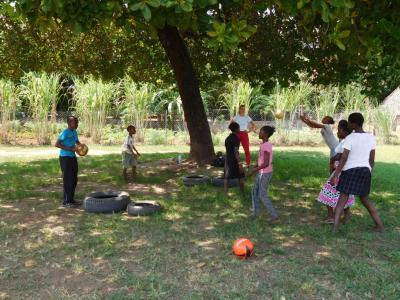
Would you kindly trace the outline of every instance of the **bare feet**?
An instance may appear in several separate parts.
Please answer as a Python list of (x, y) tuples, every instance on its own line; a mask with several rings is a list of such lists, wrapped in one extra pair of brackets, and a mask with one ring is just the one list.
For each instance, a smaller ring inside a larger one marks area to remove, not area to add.
[(385, 228), (384, 230), (384, 227), (376, 226), (374, 227), (373, 227), (372, 231), (375, 232), (380, 233), (384, 232)]
[(326, 221), (326, 223), (330, 224), (334, 224), (334, 218), (327, 218)]
[(268, 222), (270, 225), (274, 225), (278, 223), (279, 222), (279, 218), (275, 218), (275, 219), (268, 220), (270, 221)]
[(345, 213), (343, 219), (342, 218), (342, 223), (345, 224), (351, 219), (352, 215), (350, 212), (349, 213)]

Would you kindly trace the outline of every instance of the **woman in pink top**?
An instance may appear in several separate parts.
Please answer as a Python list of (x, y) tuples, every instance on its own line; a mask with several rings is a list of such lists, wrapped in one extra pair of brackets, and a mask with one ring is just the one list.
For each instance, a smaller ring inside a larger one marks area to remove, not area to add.
[(262, 201), (270, 213), (271, 217), (270, 223), (272, 224), (278, 222), (278, 215), (268, 195), (269, 184), (272, 176), (272, 161), (273, 157), (272, 150), (272, 146), (269, 142), (269, 138), (272, 136), (275, 131), (275, 128), (270, 126), (265, 126), (260, 129), (259, 137), (263, 142), (260, 146), (258, 161), (258, 166), (250, 171), (247, 175), (250, 176), (258, 172), (253, 188), (252, 195), (253, 216), (257, 216), (259, 212), (259, 201), (262, 200)]

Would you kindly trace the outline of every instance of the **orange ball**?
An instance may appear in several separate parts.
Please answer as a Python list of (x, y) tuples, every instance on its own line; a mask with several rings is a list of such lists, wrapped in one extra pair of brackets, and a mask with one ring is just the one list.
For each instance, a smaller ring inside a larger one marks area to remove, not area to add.
[(248, 239), (244, 238), (240, 238), (235, 241), (233, 245), (233, 252), (238, 258), (242, 259), (246, 259), (252, 255), (253, 253), (254, 246), (252, 242)]

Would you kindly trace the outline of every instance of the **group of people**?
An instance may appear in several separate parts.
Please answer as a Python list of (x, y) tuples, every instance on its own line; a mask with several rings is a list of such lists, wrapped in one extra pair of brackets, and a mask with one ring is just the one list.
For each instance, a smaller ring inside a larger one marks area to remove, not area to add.
[[(77, 130), (79, 123), (78, 119), (73, 116), (67, 117), (67, 128), (61, 132), (56, 142), (55, 146), (60, 149), (59, 156), (59, 160), (63, 178), (63, 206), (66, 208), (71, 208), (79, 206), (83, 203), (75, 200), (75, 192), (78, 180), (78, 163), (76, 155), (77, 146), (81, 144), (78, 137)], [(136, 133), (136, 127), (130, 124), (126, 129), (128, 133), (124, 141), (122, 148), (122, 155), (123, 177), (127, 182), (128, 178), (128, 169), (131, 169), (132, 178), (136, 178), (137, 159), (140, 155), (134, 144), (134, 136)]]
[[(239, 180), (240, 191), (244, 192), (244, 178), (257, 174), (253, 188), (252, 195), (252, 216), (258, 216), (260, 209), (259, 204), (261, 200), (271, 214), (270, 224), (274, 224), (279, 221), (279, 216), (268, 195), (269, 186), (273, 173), (272, 162), (273, 156), (271, 143), (269, 141), (270, 137), (274, 134), (275, 128), (271, 126), (265, 126), (261, 127), (258, 134), (262, 142), (259, 148), (257, 166), (251, 169), (251, 159), (249, 145), (249, 138), (248, 133), (251, 131), (256, 131), (257, 127), (251, 118), (245, 114), (245, 105), (239, 106), (239, 113), (231, 121), (229, 127), (231, 134), (225, 139), (226, 156), (224, 174), (224, 189), (225, 195), (228, 195), (229, 180)], [(239, 153), (241, 143), (245, 154), (245, 165), (242, 164)]]
[[(328, 210), (327, 219), (328, 223), (333, 223), (333, 230), (337, 231), (341, 222), (347, 222), (351, 216), (350, 209), (355, 203), (355, 196), (359, 197), (361, 202), (367, 209), (375, 223), (374, 230), (380, 232), (384, 230), (384, 225), (376, 209), (373, 204), (369, 199), (371, 184), (371, 176), (375, 162), (375, 157), (376, 139), (372, 134), (365, 132), (363, 128), (364, 118), (361, 113), (353, 113), (349, 115), (348, 120), (339, 120), (338, 127), (337, 136), (339, 140), (336, 139), (331, 126), (335, 123), (332, 117), (328, 116), (324, 117), (321, 124), (313, 121), (305, 116), (301, 117), (302, 121), (312, 128), (320, 128), (324, 140), (330, 149), (330, 161), (329, 163), (330, 175), (323, 187), (318, 197), (318, 201), (325, 205)], [(342, 220), (343, 211), (344, 215)]]
[[(374, 166), (376, 141), (373, 135), (363, 130), (364, 117), (359, 113), (351, 113), (347, 120), (339, 121), (337, 128), (337, 139), (331, 126), (335, 123), (332, 117), (328, 116), (324, 117), (320, 123), (311, 120), (306, 116), (301, 116), (301, 120), (310, 127), (321, 129), (321, 135), (330, 149), (330, 158), (329, 165), (330, 175), (323, 186), (317, 200), (327, 207), (327, 223), (333, 223), (333, 231), (337, 230), (342, 222), (348, 221), (351, 216), (350, 209), (355, 204), (355, 196), (359, 196), (361, 202), (367, 209), (376, 224), (374, 230), (383, 232), (384, 226), (376, 209), (369, 199), (371, 184), (371, 173)], [(261, 200), (271, 215), (270, 223), (275, 224), (279, 218), (278, 214), (271, 201), (268, 192), (273, 170), (273, 152), (270, 140), (276, 129), (270, 125), (261, 127), (258, 134), (262, 142), (259, 147), (257, 165), (251, 169), (251, 159), (249, 145), (249, 132), (258, 130), (255, 124), (245, 112), (245, 108), (242, 104), (239, 109), (239, 114), (232, 119), (229, 128), (231, 133), (225, 140), (226, 155), (224, 169), (224, 193), (228, 194), (229, 181), (234, 179), (239, 181), (240, 190), (244, 193), (244, 178), (256, 174), (255, 180), (252, 192), (252, 216), (258, 216), (260, 208), (259, 204)], [(80, 144), (77, 132), (78, 124), (78, 119), (72, 116), (67, 119), (68, 128), (59, 135), (55, 146), (60, 148), (59, 161), (63, 176), (63, 206), (68, 207), (74, 207), (82, 204), (75, 200), (75, 191), (77, 184), (78, 164), (76, 156), (76, 146)], [(137, 128), (130, 124), (127, 128), (127, 135), (122, 148), (123, 177), (128, 180), (128, 169), (132, 168), (132, 177), (136, 176), (137, 157), (141, 155), (134, 145), (134, 136)], [(242, 164), (239, 153), (240, 143), (243, 147), (245, 155), (245, 165)]]
[[(364, 118), (361, 113), (351, 113), (347, 120), (340, 120), (337, 127), (337, 139), (333, 131), (334, 119), (330, 116), (323, 117), (321, 124), (311, 120), (305, 115), (301, 116), (301, 120), (311, 128), (320, 128), (323, 139), (330, 149), (330, 156), (329, 167), (330, 175), (324, 184), (317, 199), (321, 203), (327, 207), (327, 222), (333, 224), (333, 232), (337, 231), (341, 222), (346, 223), (351, 217), (350, 209), (355, 203), (355, 196), (359, 196), (361, 202), (367, 209), (375, 223), (374, 231), (384, 231), (384, 225), (375, 207), (369, 199), (369, 195), (371, 187), (371, 174), (374, 166), (376, 141), (373, 135), (363, 130)], [(271, 215), (270, 223), (277, 223), (278, 215), (268, 195), (269, 186), (273, 170), (272, 163), (273, 157), (271, 144), (269, 140), (276, 130), (272, 126), (263, 126), (259, 131), (259, 137), (262, 141), (259, 150), (257, 167), (250, 169), (250, 157), (248, 137), (248, 131), (257, 129), (251, 118), (245, 115), (244, 107), (240, 107), (239, 114), (232, 119), (229, 128), (232, 132), (225, 140), (226, 155), (224, 188), (227, 195), (230, 180), (239, 179), (240, 190), (244, 193), (244, 177), (257, 174), (252, 193), (252, 213), (255, 217), (259, 212), (259, 202), (262, 201)], [(241, 162), (239, 152), (240, 142), (244, 149), (246, 160), (246, 167)]]

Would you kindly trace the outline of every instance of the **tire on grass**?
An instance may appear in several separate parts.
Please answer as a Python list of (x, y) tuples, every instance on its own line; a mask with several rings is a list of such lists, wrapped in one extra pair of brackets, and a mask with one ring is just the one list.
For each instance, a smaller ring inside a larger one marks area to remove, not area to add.
[(209, 179), (209, 177), (202, 175), (189, 175), (182, 178), (182, 179), (185, 186), (192, 186), (204, 183), (208, 181)]
[(126, 192), (110, 191), (104, 192), (99, 191), (88, 194), (84, 201), (84, 207), (85, 211), (93, 213), (110, 213), (122, 211), (126, 210), (128, 204), (131, 202), (129, 194)]
[(162, 209), (161, 205), (154, 201), (137, 201), (137, 202), (129, 204), (127, 207), (127, 211), (129, 215), (140, 216), (144, 216), (153, 214), (162, 210)]
[[(222, 177), (215, 177), (211, 179), (211, 183), (215, 186), (222, 187), (224, 186), (224, 177), (220, 176)], [(235, 187), (239, 185), (239, 179), (235, 178), (237, 179), (229, 179), (228, 182), (228, 187)]]

